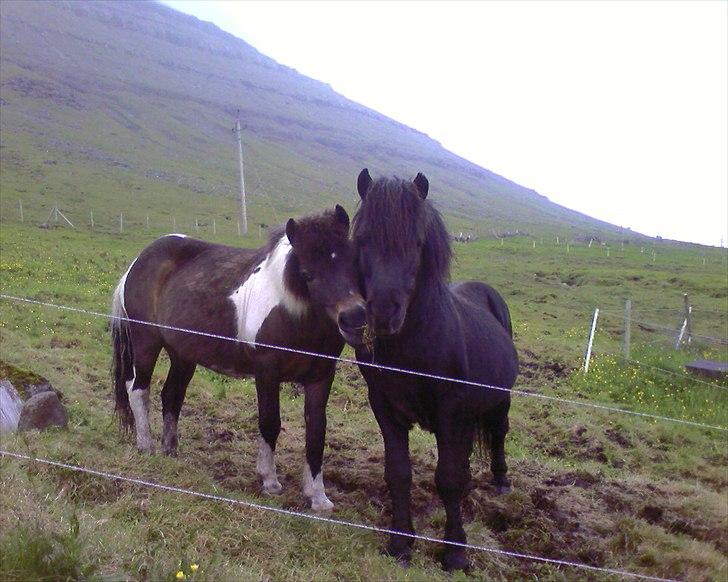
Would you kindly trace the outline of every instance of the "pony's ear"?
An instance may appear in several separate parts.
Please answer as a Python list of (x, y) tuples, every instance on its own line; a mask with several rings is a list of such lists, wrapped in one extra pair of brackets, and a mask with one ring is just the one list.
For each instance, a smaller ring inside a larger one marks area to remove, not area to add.
[(418, 191), (420, 197), (424, 200), (427, 196), (429, 188), (429, 183), (425, 175), (421, 173), (418, 173), (413, 182)]
[(357, 184), (358, 192), (361, 198), (364, 199), (372, 182), (372, 179), (367, 168), (364, 168), (360, 173), (358, 177)]
[(285, 232), (288, 239), (292, 246), (294, 245), (296, 229), (297, 225), (295, 220), (291, 217), (286, 224)]
[(350, 220), (348, 215), (345, 209), (341, 206), (337, 204), (335, 208), (335, 216), (338, 223), (342, 226), (342, 230), (347, 233), (350, 225)]

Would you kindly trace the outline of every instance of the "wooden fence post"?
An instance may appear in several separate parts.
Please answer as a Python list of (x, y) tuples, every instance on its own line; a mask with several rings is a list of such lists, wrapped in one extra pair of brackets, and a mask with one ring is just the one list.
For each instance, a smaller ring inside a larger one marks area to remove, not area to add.
[(630, 356), (631, 332), (631, 300), (628, 298), (625, 302), (624, 325), (624, 340), (623, 351), (625, 360), (629, 360)]
[(584, 373), (588, 373), (594, 337), (596, 329), (599, 311), (597, 307), (594, 312), (592, 323), (588, 339), (587, 346), (584, 359), (584, 364), (583, 369)]
[(22, 224), (24, 222), (24, 218), (22, 201), (23, 200), (19, 199), (19, 210), (20, 220)]
[(94, 221), (93, 210), (90, 210), (90, 218), (91, 230), (94, 230)]

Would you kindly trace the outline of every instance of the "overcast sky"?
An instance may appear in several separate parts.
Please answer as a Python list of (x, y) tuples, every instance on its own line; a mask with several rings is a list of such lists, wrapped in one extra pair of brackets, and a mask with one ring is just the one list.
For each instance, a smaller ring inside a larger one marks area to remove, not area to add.
[(168, 0), (165, 4), (213, 23), (253, 45), (257, 50), (304, 74), (327, 83), (343, 95), (430, 135), (451, 151), (573, 209), (647, 234), (717, 245), (728, 236), (728, 1), (656, 2), (487, 2), (263, 1), (226, 2)]

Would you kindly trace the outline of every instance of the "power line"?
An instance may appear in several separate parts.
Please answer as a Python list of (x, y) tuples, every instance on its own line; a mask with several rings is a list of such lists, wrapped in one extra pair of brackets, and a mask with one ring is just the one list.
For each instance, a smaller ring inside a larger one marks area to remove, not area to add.
[(596, 403), (572, 400), (543, 394), (536, 392), (496, 386), (483, 383), (401, 368), (370, 362), (366, 362), (303, 350), (231, 337), (173, 326), (92, 311), (80, 308), (46, 302), (4, 294), (0, 294), (0, 299), (31, 304), (103, 318), (110, 320), (121, 321), (143, 325), (225, 341), (245, 344), (250, 346), (271, 349), (313, 357), (332, 360), (361, 366), (365, 366), (388, 371), (476, 387), (508, 392), (515, 395), (539, 398), (545, 400), (636, 416), (653, 420), (658, 420), (713, 430), (728, 432), (728, 427), (714, 425), (648, 413), (622, 409)]

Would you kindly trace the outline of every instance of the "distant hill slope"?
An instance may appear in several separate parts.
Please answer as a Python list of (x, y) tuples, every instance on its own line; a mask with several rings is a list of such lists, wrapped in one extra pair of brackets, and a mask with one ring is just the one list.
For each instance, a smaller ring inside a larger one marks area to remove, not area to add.
[(431, 180), (433, 197), (453, 227), (503, 231), (617, 237), (620, 229), (552, 203), (541, 195), (456, 156), (425, 135), (339, 95), (328, 86), (281, 65), (213, 25), (152, 2), (17, 2), (4, 0), (0, 6), (2, 211), (7, 214), (20, 197), (47, 208), (59, 199), (66, 210), (80, 212), (92, 204), (102, 212), (163, 212), (173, 208), (199, 213), (223, 210), (235, 216), (237, 158), (231, 127), (238, 108), (247, 126), (244, 133), (251, 222), (267, 222), (341, 200), (352, 210), (356, 200), (353, 185), (358, 171), (366, 165), (375, 174), (397, 174), (405, 178), (423, 170)]

